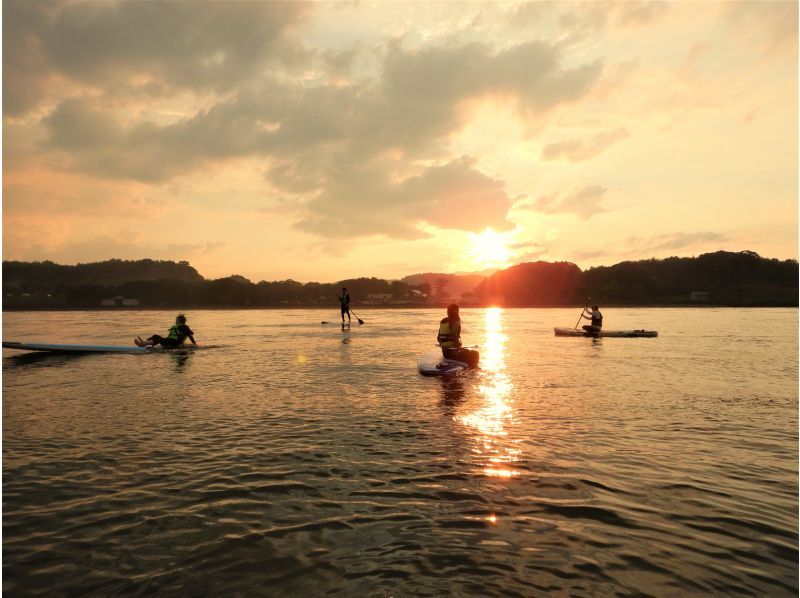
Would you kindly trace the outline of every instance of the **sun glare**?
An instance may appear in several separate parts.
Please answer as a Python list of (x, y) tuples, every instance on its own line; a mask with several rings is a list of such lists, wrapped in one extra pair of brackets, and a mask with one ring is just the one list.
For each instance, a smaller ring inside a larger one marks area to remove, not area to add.
[(482, 232), (477, 234), (473, 233), (469, 234), (472, 247), (471, 252), (473, 263), (482, 268), (506, 267), (510, 265), (511, 251), (508, 246), (508, 235), (495, 232), (492, 228), (487, 228)]

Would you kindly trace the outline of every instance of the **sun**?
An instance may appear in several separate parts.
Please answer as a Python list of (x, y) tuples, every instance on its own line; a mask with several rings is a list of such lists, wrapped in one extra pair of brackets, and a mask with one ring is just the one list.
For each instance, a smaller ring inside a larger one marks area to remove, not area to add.
[(509, 240), (508, 234), (500, 233), (495, 232), (492, 228), (488, 228), (480, 233), (469, 233), (472, 263), (481, 268), (500, 268), (510, 266), (511, 251), (508, 246)]

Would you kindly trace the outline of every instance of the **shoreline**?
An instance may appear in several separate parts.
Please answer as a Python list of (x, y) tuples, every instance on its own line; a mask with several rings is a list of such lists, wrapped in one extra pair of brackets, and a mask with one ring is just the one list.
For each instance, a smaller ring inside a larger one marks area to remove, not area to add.
[[(306, 306), (287, 305), (285, 306), (129, 306), (67, 307), (2, 307), (2, 312), (62, 312), (79, 311), (116, 312), (139, 311), (225, 311), (248, 310), (304, 310), (335, 311), (338, 317), (339, 312), (338, 307)], [(737, 305), (715, 304), (628, 304), (600, 303), (604, 309), (644, 308), (727, 309), (775, 309), (800, 308), (799, 304), (787, 305)], [(536, 305), (524, 306), (492, 305), (462, 305), (460, 309), (484, 309), (492, 307), (499, 307), (503, 309), (582, 309), (584, 304), (570, 305)], [(418, 305), (366, 305), (358, 307), (359, 311), (379, 311), (391, 309), (405, 310), (414, 309), (445, 309), (448, 303), (440, 304)]]

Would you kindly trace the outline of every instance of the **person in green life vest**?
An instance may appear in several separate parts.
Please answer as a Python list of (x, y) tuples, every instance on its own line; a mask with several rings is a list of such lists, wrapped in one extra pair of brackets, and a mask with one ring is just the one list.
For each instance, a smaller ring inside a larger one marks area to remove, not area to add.
[(193, 336), (193, 332), (186, 324), (187, 319), (182, 313), (176, 317), (175, 324), (169, 329), (167, 337), (163, 337), (159, 335), (155, 334), (144, 340), (138, 336), (134, 340), (135, 344), (140, 347), (160, 345), (162, 348), (169, 349), (180, 347), (188, 337), (193, 345), (197, 344)]
[(442, 350), (443, 356), (448, 359), (452, 359), (466, 363), (471, 367), (477, 367), (479, 359), (479, 354), (477, 351), (468, 349), (462, 347), (461, 336), (461, 322), (459, 312), (459, 306), (455, 304), (451, 304), (447, 309), (447, 316), (441, 320), (437, 340)]
[(342, 289), (342, 295), (336, 297), (339, 299), (341, 311), (342, 325), (344, 326), (345, 313), (347, 315), (348, 321), (348, 325), (351, 321), (350, 306), (350, 297), (345, 286)]

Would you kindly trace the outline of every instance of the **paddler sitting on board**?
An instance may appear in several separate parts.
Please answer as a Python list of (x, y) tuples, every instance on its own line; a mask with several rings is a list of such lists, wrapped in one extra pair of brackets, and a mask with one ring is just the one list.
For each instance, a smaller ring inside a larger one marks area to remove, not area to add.
[(591, 311), (585, 308), (582, 314), (582, 318), (591, 320), (591, 324), (582, 326), (585, 331), (589, 333), (600, 333), (602, 328), (603, 317), (597, 305), (592, 305)]
[(466, 363), (471, 367), (477, 367), (479, 359), (479, 352), (462, 347), (461, 338), (461, 322), (459, 314), (459, 307), (455, 304), (451, 304), (447, 309), (448, 316), (441, 320), (437, 340), (445, 358), (460, 361)]
[(342, 289), (342, 295), (336, 297), (339, 299), (341, 311), (342, 325), (343, 327), (345, 322), (344, 318), (346, 313), (348, 320), (348, 326), (351, 322), (350, 307), (350, 297), (345, 286)]
[(193, 332), (186, 324), (187, 319), (182, 313), (176, 317), (175, 324), (169, 329), (167, 337), (163, 337), (159, 335), (155, 334), (145, 340), (137, 336), (134, 340), (135, 344), (140, 347), (160, 345), (165, 349), (170, 349), (177, 348), (183, 345), (184, 341), (188, 338), (195, 347), (197, 345), (193, 336)]

